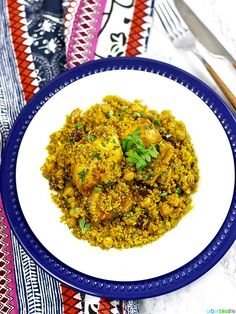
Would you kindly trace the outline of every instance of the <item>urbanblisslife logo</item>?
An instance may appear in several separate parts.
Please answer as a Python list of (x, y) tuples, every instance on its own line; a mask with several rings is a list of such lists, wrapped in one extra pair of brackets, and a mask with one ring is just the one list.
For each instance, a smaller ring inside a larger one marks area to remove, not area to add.
[(213, 313), (215, 314), (216, 313), (236, 313), (236, 310), (235, 309), (231, 309), (231, 308), (229, 309), (210, 309), (205, 312), (210, 313), (214, 314)]

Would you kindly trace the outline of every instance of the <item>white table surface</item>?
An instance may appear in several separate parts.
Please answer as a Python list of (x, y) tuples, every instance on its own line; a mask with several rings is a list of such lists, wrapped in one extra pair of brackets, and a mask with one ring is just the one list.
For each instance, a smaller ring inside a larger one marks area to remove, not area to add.
[[(216, 313), (236, 313), (236, 241), (223, 258), (209, 271), (203, 276), (189, 285), (169, 294), (144, 300), (140, 300), (140, 314), (182, 314), (189, 313), (193, 314)], [(205, 23), (215, 35), (236, 59), (236, 0), (185, 0), (189, 5)], [(169, 40), (164, 31), (156, 13), (154, 13), (148, 47), (145, 57), (151, 58), (167, 62), (184, 69), (201, 79), (216, 91), (220, 96), (224, 97), (202, 64), (195, 56), (188, 52), (184, 52), (176, 49)], [(227, 83), (231, 90), (236, 96), (236, 71), (227, 61), (211, 56), (203, 47), (201, 50), (207, 60), (217, 71), (221, 77)], [(156, 3), (160, 0), (155, 0)]]

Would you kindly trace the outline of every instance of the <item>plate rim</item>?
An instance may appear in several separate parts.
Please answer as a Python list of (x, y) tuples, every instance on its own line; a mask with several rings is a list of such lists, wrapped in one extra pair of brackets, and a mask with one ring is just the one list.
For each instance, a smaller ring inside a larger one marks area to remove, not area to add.
[(235, 185), (231, 205), (227, 215), (221, 227), (214, 238), (203, 251), (186, 264), (173, 271), (154, 278), (144, 280), (123, 282), (107, 280), (90, 276), (73, 269), (57, 259), (39, 242), (25, 219), (18, 200), (15, 174), (18, 151), (25, 132), (31, 121), (43, 105), (56, 93), (71, 83), (84, 77), (101, 72), (117, 70), (135, 70), (151, 72), (175, 81), (188, 89), (202, 99), (216, 116), (223, 127), (231, 147), (236, 172), (236, 139), (235, 130), (236, 118), (221, 98), (207, 85), (199, 79), (186, 71), (165, 62), (150, 59), (135, 57), (114, 57), (89, 62), (64, 72), (41, 89), (28, 103), (21, 111), (12, 128), (4, 148), (2, 157), (0, 189), (2, 196), (3, 207), (11, 227), (18, 240), (25, 250), (37, 264), (52, 276), (61, 282), (73, 288), (92, 295), (113, 299), (140, 299), (153, 297), (168, 293), (185, 286), (200, 277), (213, 267), (223, 256), (228, 250), (236, 238), (236, 183)]

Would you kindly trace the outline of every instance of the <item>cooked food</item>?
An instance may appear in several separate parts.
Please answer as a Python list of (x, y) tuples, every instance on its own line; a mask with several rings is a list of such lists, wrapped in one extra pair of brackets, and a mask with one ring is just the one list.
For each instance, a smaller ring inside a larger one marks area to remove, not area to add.
[(169, 110), (165, 110), (160, 113), (154, 110), (150, 110), (138, 100), (131, 102), (116, 96), (106, 96), (101, 103), (92, 106), (84, 112), (77, 108), (67, 117), (64, 127), (50, 136), (50, 142), (47, 148), (48, 156), (42, 168), (42, 175), (48, 179), (52, 194), (52, 199), (62, 211), (62, 221), (66, 223), (75, 236), (103, 249), (116, 248), (121, 249), (144, 245), (158, 239), (168, 231), (172, 229), (192, 207), (191, 195), (196, 191), (199, 178), (199, 173), (196, 155), (188, 133), (183, 122), (176, 120)]

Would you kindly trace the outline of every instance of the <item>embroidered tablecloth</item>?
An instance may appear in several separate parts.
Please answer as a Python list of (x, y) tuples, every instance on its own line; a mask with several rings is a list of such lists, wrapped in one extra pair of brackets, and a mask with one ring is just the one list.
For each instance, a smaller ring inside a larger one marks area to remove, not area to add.
[[(0, 0), (0, 107), (1, 111), (0, 122), (0, 146), (1, 152), (14, 121), (23, 107), (39, 89), (66, 69), (72, 68), (90, 60), (116, 56), (136, 56), (142, 54), (146, 48), (151, 19), (153, 3), (149, 0), (53, 0)], [(108, 300), (89, 296), (74, 290), (60, 283), (38, 267), (23, 249), (11, 231), (1, 201), (0, 203), (0, 313), (21, 313), (30, 314), (36, 313), (55, 314), (66, 313), (70, 314), (81, 313), (91, 314), (100, 313), (123, 313), (132, 314), (139, 313), (138, 301), (126, 301)]]

